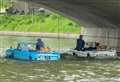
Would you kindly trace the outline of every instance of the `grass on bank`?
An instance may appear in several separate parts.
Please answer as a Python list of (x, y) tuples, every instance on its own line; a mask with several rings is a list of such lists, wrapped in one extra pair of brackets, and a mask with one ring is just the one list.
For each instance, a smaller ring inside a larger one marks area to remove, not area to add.
[(40, 15), (42, 14), (34, 15), (29, 15), (31, 14), (25, 15), (0, 15), (0, 31), (11, 31), (26, 32), (43, 32), (58, 33), (56, 32), (65, 33), (80, 33), (80, 27), (82, 27), (78, 24), (77, 24), (74, 22), (64, 17), (54, 13), (53, 13), (49, 15)]
[(11, 0), (0, 0), (0, 10), (2, 8), (6, 8), (10, 6), (11, 4)]
[[(46, 13), (42, 14), (38, 13), (33, 14), (35, 15), (31, 14), (23, 15), (14, 15), (0, 14), (0, 31), (11, 31), (26, 32), (45, 32), (58, 33), (56, 32), (65, 33), (80, 33), (80, 31), (81, 25), (74, 22), (70, 20), (63, 16), (59, 15), (55, 13), (48, 14)], [(11, 0), (0, 0), (0, 7), (1, 9), (10, 7), (11, 3), (12, 4)]]

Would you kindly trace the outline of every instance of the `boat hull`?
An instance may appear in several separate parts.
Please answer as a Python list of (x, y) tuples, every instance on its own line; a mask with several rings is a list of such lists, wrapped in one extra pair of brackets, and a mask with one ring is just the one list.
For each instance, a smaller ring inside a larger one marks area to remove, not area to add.
[(33, 50), (31, 51), (25, 51), (14, 49), (9, 49), (7, 50), (6, 51), (6, 57), (9, 58), (14, 59), (27, 60), (31, 60), (35, 61), (33, 60), (44, 61), (55, 61), (60, 60), (60, 53), (56, 52), (42, 52)]
[(109, 51), (80, 51), (74, 50), (70, 50), (66, 52), (63, 54), (71, 55), (69, 56), (75, 57), (88, 58), (97, 58), (101, 59), (112, 58), (117, 58), (118, 57), (117, 54), (115, 50)]

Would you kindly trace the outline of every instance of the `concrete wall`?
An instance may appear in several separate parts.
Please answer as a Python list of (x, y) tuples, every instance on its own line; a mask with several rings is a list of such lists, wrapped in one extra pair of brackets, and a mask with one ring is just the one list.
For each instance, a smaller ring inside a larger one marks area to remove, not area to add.
[(97, 28), (84, 28), (82, 29), (82, 33), (80, 33), (84, 35), (84, 37), (85, 41), (92, 42), (99, 42), (104, 45), (106, 45), (111, 48), (116, 48), (114, 49), (120, 50), (120, 43), (119, 45), (120, 39), (119, 35), (120, 33), (120, 29), (106, 28), (99, 28), (95, 27)]

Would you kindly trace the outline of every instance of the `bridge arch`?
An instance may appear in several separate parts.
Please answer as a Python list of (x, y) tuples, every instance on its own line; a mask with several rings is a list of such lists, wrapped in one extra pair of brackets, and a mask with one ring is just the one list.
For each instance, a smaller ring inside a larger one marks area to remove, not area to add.
[(120, 2), (116, 0), (112, 1), (112, 0), (103, 1), (93, 0), (89, 1), (87, 0), (81, 1), (83, 0), (74, 0), (76, 1), (71, 0), (19, 0), (21, 2), (17, 2), (15, 6), (17, 8), (21, 8), (22, 10), (24, 6), (19, 3), (24, 3), (24, 5), (26, 1), (29, 3), (28, 6), (29, 7), (42, 7), (40, 6), (47, 8), (63, 15), (66, 16), (71, 19), (77, 22), (82, 24), (85, 28), (83, 29), (82, 34), (85, 35), (85, 39), (88, 41), (94, 40), (95, 41), (99, 41), (117, 49), (120, 49), (120, 39), (119, 34), (120, 29), (118, 28), (120, 25), (119, 23), (120, 19), (120, 13), (118, 9), (120, 6), (119, 7)]

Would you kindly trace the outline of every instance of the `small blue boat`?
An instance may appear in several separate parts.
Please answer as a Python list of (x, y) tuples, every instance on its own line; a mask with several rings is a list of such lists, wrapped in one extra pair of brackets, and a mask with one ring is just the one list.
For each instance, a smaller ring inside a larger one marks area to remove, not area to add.
[[(16, 48), (9, 48), (11, 49), (7, 49), (6, 52), (6, 57), (12, 59), (28, 60), (37, 61), (35, 60), (44, 61), (55, 61), (60, 60), (60, 53), (59, 52), (51, 51), (47, 52), (32, 50), (18, 49)], [(23, 46), (23, 43), (22, 44)]]

